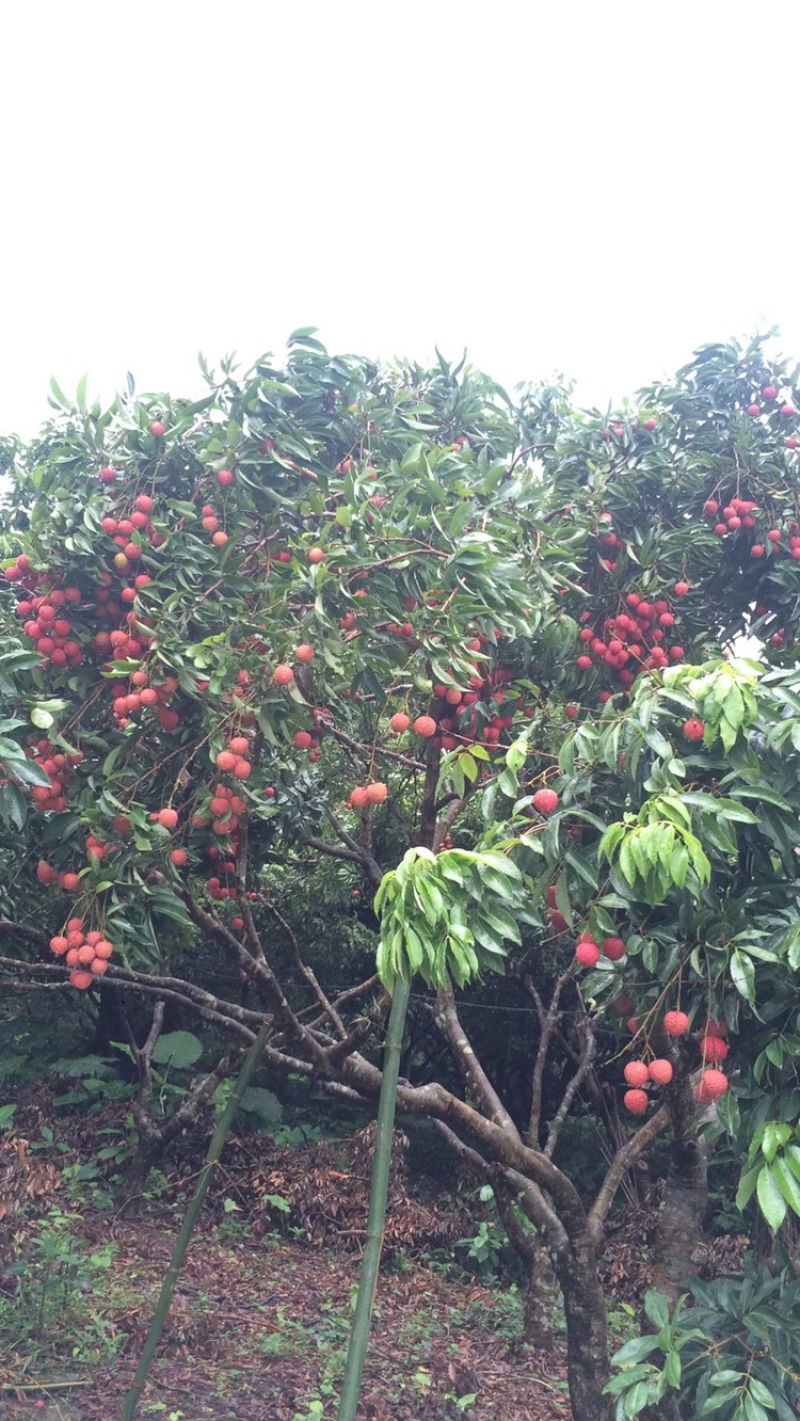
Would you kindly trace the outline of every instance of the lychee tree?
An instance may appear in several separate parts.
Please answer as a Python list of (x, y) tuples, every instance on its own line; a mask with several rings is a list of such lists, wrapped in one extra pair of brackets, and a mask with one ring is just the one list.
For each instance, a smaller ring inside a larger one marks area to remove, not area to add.
[[(703, 1191), (695, 1136), (726, 1131), (747, 1163), (740, 1199), (753, 1190), (772, 1227), (800, 1205), (796, 1022), (799, 697), (793, 665), (800, 583), (796, 373), (753, 345), (707, 347), (668, 385), (653, 386), (617, 416), (576, 410), (565, 388), (527, 388), (515, 399), (470, 369), (379, 368), (356, 357), (331, 357), (306, 330), (294, 334), (283, 367), (265, 359), (243, 375), (225, 365), (196, 402), (124, 394), (108, 411), (53, 388), (54, 418), (28, 447), (7, 447), (11, 477), (5, 497), (0, 818), (2, 973), (72, 993), (132, 992), (191, 1010), (244, 1046), (268, 1023), (265, 1056), (276, 1069), (309, 1075), (342, 1100), (376, 1099), (382, 1079), (375, 1052), (397, 982), (421, 972), (461, 1086), (400, 1080), (398, 1109), (430, 1118), (454, 1150), (492, 1184), (508, 1230), (539, 1264), (546, 1253), (565, 1297), (572, 1409), (578, 1421), (610, 1416), (604, 1306), (596, 1269), (606, 1218), (625, 1175), (671, 1127), (675, 1189), (684, 1188), (688, 1160)], [(333, 859), (384, 913), (375, 974), (331, 994), (319, 981), (325, 945), (302, 941), (269, 897), (269, 863), (299, 863), (312, 892), (318, 864)], [(504, 967), (532, 1014), (529, 1109), (514, 1118), (473, 1049), (459, 1013), (460, 992), (477, 973)], [(563, 1121), (586, 1106), (609, 1111), (601, 1086), (611, 1082), (626, 1115), (614, 1113), (615, 1150), (597, 1196), (587, 1203), (557, 1161)], [(209, 991), (190, 970), (191, 943), (202, 937), (237, 972), (248, 990), (233, 1001)], [(437, 861), (436, 883), (415, 880), (399, 928), (384, 917), (409, 850)], [(765, 646), (760, 664), (720, 656), (746, 634)], [(687, 1266), (665, 1209), (664, 1232), (676, 1276)], [(206, 1099), (233, 1063), (224, 1058), (196, 1088)], [(290, 979), (274, 969), (277, 938), (292, 950)], [(158, 1030), (157, 1019), (137, 1053), (144, 1076)], [(558, 1099), (547, 1083), (558, 1061)]]

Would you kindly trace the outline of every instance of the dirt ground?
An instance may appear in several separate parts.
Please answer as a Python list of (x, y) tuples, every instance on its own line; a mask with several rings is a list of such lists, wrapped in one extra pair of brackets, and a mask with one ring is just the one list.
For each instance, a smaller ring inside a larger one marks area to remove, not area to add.
[[(334, 1415), (346, 1349), (350, 1294), (357, 1277), (357, 1261), (272, 1236), (221, 1238), (211, 1222), (194, 1240), (138, 1415), (172, 1421), (327, 1421)], [(416, 1262), (382, 1277), (359, 1417), (366, 1421), (523, 1421), (567, 1421), (563, 1350), (534, 1354), (514, 1339), (500, 1289), (455, 1280)], [(43, 1418), (47, 1421), (116, 1421), (174, 1240), (174, 1228), (148, 1218), (128, 1222), (97, 1216), (84, 1219), (82, 1233), (89, 1248), (111, 1240), (116, 1250), (100, 1296), (87, 1297), (87, 1322), (120, 1348), (114, 1362), (76, 1363), (55, 1338), (34, 1355), (22, 1348), (0, 1360), (0, 1418)]]

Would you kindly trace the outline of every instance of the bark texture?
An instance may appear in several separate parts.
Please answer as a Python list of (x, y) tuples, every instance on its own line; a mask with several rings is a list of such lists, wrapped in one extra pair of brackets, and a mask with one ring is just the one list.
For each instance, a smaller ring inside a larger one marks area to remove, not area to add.
[(525, 1340), (534, 1348), (545, 1350), (552, 1346), (555, 1336), (555, 1311), (559, 1290), (558, 1282), (548, 1249), (542, 1237), (536, 1234), (531, 1240), (530, 1252), (526, 1260), (528, 1275), (525, 1293), (524, 1330)]
[(612, 1399), (603, 1395), (603, 1389), (610, 1376), (605, 1299), (599, 1281), (595, 1246), (587, 1227), (586, 1232), (571, 1239), (569, 1250), (558, 1258), (556, 1270), (563, 1293), (567, 1335), (567, 1370), (573, 1421), (612, 1421), (613, 1411)]
[(705, 1146), (695, 1133), (696, 1108), (690, 1080), (678, 1080), (668, 1098), (672, 1140), (670, 1162), (658, 1219), (653, 1255), (652, 1286), (667, 1297), (672, 1305), (685, 1290), (687, 1279), (697, 1272), (698, 1251), (702, 1241), (704, 1221), (708, 1210), (707, 1159)]

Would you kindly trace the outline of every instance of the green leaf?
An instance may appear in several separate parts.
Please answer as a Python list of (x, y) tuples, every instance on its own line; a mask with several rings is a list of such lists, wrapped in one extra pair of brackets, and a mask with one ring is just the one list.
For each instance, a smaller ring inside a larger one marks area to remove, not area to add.
[(598, 859), (606, 858), (610, 860), (626, 834), (626, 829), (623, 823), (618, 822), (610, 825), (603, 835), (598, 846)]
[[(718, 1391), (709, 1396), (702, 1407), (699, 1414), (702, 1417), (709, 1415), (714, 1411), (720, 1409), (736, 1398), (738, 1393), (738, 1388), (730, 1388), (732, 1389)], [(714, 1385), (714, 1380), (713, 1378), (710, 1385)]]
[(752, 824), (758, 824), (758, 816), (743, 806), (737, 805), (730, 800), (720, 800), (715, 801), (715, 812), (721, 817), (731, 821)]
[(745, 1395), (743, 1404), (744, 1414), (746, 1421), (769, 1421), (768, 1413), (764, 1408), (755, 1398), (751, 1391)]
[(752, 1005), (755, 1001), (755, 972), (752, 960), (737, 950), (731, 955), (730, 968), (731, 978), (738, 992)]
[(792, 1172), (795, 1177), (800, 1181), (800, 1146), (792, 1144), (786, 1147), (783, 1158), (786, 1165)]
[(489, 904), (482, 901), (480, 910), (482, 916), (501, 937), (508, 938), (518, 944), (522, 941), (517, 923), (506, 910), (495, 903)]
[(701, 884), (709, 883), (711, 876), (711, 866), (700, 842), (693, 834), (685, 833), (684, 839), (693, 868)]
[(162, 1035), (157, 1041), (152, 1054), (152, 1060), (158, 1064), (163, 1064), (175, 1069), (185, 1069), (194, 1064), (202, 1054), (202, 1042), (193, 1033), (181, 1030)]
[(111, 774), (120, 756), (126, 748), (125, 742), (122, 741), (104, 758), (102, 769), (102, 776), (107, 779)]
[(786, 1166), (782, 1157), (777, 1156), (772, 1163), (772, 1170), (775, 1181), (784, 1199), (795, 1214), (800, 1215), (800, 1183)]
[(776, 790), (760, 782), (757, 786), (749, 787), (741, 787), (737, 786), (730, 789), (730, 795), (734, 798), (751, 798), (774, 806), (791, 813), (791, 807), (784, 797)]
[(184, 904), (171, 890), (157, 888), (150, 891), (150, 905), (153, 911), (189, 927), (191, 926), (191, 920)]
[(772, 1395), (768, 1388), (756, 1377), (751, 1375), (749, 1381), (749, 1387), (752, 1395), (757, 1401), (768, 1409), (774, 1409), (775, 1403)]
[(645, 741), (650, 748), (661, 758), (669, 760), (672, 756), (674, 752), (673, 747), (663, 734), (656, 729), (652, 728), (645, 731), (644, 736)]
[(754, 1193), (761, 1172), (764, 1166), (760, 1161), (757, 1165), (742, 1173), (735, 1199), (736, 1208), (742, 1212)]
[(631, 1421), (635, 1421), (643, 1407), (655, 1398), (654, 1389), (647, 1381), (640, 1381), (628, 1392), (624, 1399), (624, 1415)]
[(484, 919), (477, 914), (473, 913), (470, 918), (471, 928), (475, 941), (488, 952), (497, 953), (505, 956), (504, 937), (496, 932)]
[(654, 1336), (635, 1337), (623, 1345), (613, 1356), (611, 1360), (614, 1366), (624, 1366), (640, 1362), (657, 1350), (658, 1344)]
[[(272, 1125), (282, 1120), (283, 1108), (280, 1102), (273, 1092), (263, 1087), (253, 1086), (248, 1086), (241, 1099), (241, 1110), (257, 1116), (263, 1125)], [(276, 1205), (280, 1209), (284, 1206)], [(275, 1201), (274, 1195), (271, 1202)]]
[[(476, 782), (480, 772), (479, 767), (471, 754), (465, 752), (460, 754), (456, 763), (463, 776), (472, 783)], [(463, 795), (463, 788), (461, 792)]]
[(17, 786), (8, 780), (0, 789), (0, 817), (7, 826), (18, 831), (23, 828), (27, 820), (28, 810), (27, 801)]
[(410, 924), (405, 923), (403, 936), (405, 949), (411, 972), (416, 973), (420, 968), (427, 955), (420, 937)]
[(689, 857), (685, 844), (678, 842), (673, 848), (669, 866), (670, 876), (677, 887), (684, 888), (689, 865)]
[(50, 381), (50, 391), (54, 401), (65, 411), (70, 411), (73, 405), (67, 399), (53, 376)]
[(51, 782), (48, 774), (41, 769), (39, 765), (27, 758), (15, 742), (0, 739), (0, 761), (4, 762), (6, 773), (24, 785), (32, 787), (49, 787)]
[(569, 887), (566, 875), (561, 872), (556, 879), (556, 905), (558, 910), (562, 915), (567, 923), (568, 927), (573, 928), (574, 922), (569, 894)]
[(765, 1122), (761, 1134), (761, 1152), (767, 1163), (771, 1164), (779, 1148), (789, 1141), (793, 1133), (792, 1127), (786, 1123), (770, 1120)]
[(479, 862), (493, 868), (499, 873), (517, 880), (521, 880), (522, 876), (520, 871), (516, 865), (507, 855), (497, 852), (485, 851), (480, 854)]
[(742, 1380), (743, 1373), (729, 1368), (724, 1368), (719, 1371), (713, 1373), (709, 1379), (709, 1385), (716, 1389), (737, 1384)]
[(761, 1211), (772, 1232), (776, 1233), (784, 1221), (787, 1210), (787, 1203), (781, 1191), (772, 1169), (768, 1166), (763, 1166), (757, 1182), (756, 1194)]
[(421, 904), (422, 910), (429, 925), (433, 928), (445, 912), (445, 901), (442, 893), (430, 877), (422, 874), (416, 874), (414, 878), (414, 890), (418, 900)]
[(573, 777), (575, 768), (574, 751), (574, 731), (566, 736), (559, 749), (558, 765), (562, 774), (569, 778)]
[(644, 1303), (645, 1315), (654, 1327), (660, 1330), (669, 1323), (669, 1309), (667, 1297), (654, 1290), (650, 1290), (645, 1294)]
[(513, 742), (509, 747), (506, 753), (506, 763), (512, 772), (517, 772), (521, 770), (527, 758), (529, 746), (526, 739), (520, 738)]
[(682, 1369), (681, 1357), (678, 1351), (673, 1349), (667, 1352), (663, 1370), (663, 1375), (665, 1380), (669, 1387), (676, 1389), (680, 1386), (681, 1381)]
[(630, 837), (623, 838), (619, 848), (619, 868), (624, 878), (632, 888), (635, 883), (639, 872), (631, 846)]

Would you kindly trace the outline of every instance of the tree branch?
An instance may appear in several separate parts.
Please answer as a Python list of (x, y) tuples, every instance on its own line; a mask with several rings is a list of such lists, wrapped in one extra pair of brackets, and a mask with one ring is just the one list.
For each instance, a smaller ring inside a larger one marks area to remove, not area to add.
[(50, 939), (47, 933), (43, 930), (4, 919), (0, 919), (0, 935), (15, 935), (44, 948), (48, 948)]
[(454, 802), (450, 803), (449, 807), (445, 813), (439, 815), (434, 835), (433, 848), (436, 851), (453, 826), (455, 822), (465, 807), (475, 787), (468, 784), (462, 797), (456, 796)]
[(312, 968), (304, 962), (298, 940), (291, 926), (271, 900), (267, 900), (265, 905), (284, 931), (289, 940), (295, 965), (311, 989), (324, 1013), (332, 1023), (340, 1039), (347, 1039), (347, 1031), (340, 1016), (322, 989)]
[(665, 1129), (669, 1121), (668, 1109), (665, 1103), (654, 1114), (615, 1154), (589, 1214), (589, 1227), (596, 1244), (600, 1243), (605, 1222), (617, 1191), (625, 1175), (645, 1152), (660, 1132)]
[(503, 1104), (480, 1063), (458, 1016), (452, 985), (448, 980), (447, 986), (438, 990), (434, 1015), (434, 1020), (448, 1043), (466, 1087), (479, 1102), (489, 1118), (519, 1138), (517, 1130), (512, 1118)]
[(214, 915), (200, 907), (189, 891), (181, 886), (172, 885), (174, 892), (184, 903), (193, 921), (207, 934), (221, 943), (247, 974), (263, 986), (265, 997), (272, 1010), (275, 1021), (290, 1040), (298, 1044), (305, 1050), (316, 1069), (323, 1074), (327, 1073), (325, 1050), (295, 1015), (277, 979), (266, 961), (260, 961), (253, 959), (232, 932)]
[(577, 1029), (581, 1037), (581, 1055), (577, 1069), (568, 1083), (556, 1113), (548, 1125), (545, 1152), (549, 1158), (553, 1155), (563, 1122), (567, 1115), (578, 1089), (590, 1071), (596, 1048), (596, 1039), (587, 1013), (581, 1013), (576, 1020)]
[(255, 924), (246, 891), (249, 843), (248, 821), (246, 816), (241, 817), (239, 827), (239, 839), (236, 862), (237, 890), (237, 899), (241, 915), (245, 925), (245, 939), (252, 958), (266, 965), (266, 957)]
[(336, 727), (330, 724), (326, 726), (327, 733), (341, 744), (364, 759), (368, 764), (372, 762), (375, 752), (419, 773), (424, 769), (424, 765), (399, 752), (393, 751), (382, 745), (373, 747), (364, 745), (354, 740)]
[(540, 1026), (540, 1037), (533, 1069), (531, 1102), (527, 1132), (527, 1137), (532, 1146), (538, 1146), (542, 1107), (544, 1073), (553, 1033), (560, 1018), (560, 996), (569, 973), (562, 973), (555, 983), (549, 1007), (545, 1013), (542, 1001), (530, 978), (525, 977), (525, 986), (534, 999)]
[[(533, 1181), (552, 1198), (554, 1210), (569, 1238), (586, 1238), (587, 1214), (579, 1194), (569, 1178), (540, 1151), (535, 1151), (524, 1144), (516, 1131), (512, 1132), (486, 1117), (438, 1083), (433, 1082), (422, 1086), (399, 1085), (397, 1095), (398, 1108), (406, 1113), (441, 1120), (459, 1134), (471, 1138), (491, 1158), (516, 1170), (524, 1177)], [(374, 1098), (380, 1090), (381, 1074), (378, 1068), (355, 1053), (342, 1064), (342, 1080), (361, 1094)]]

